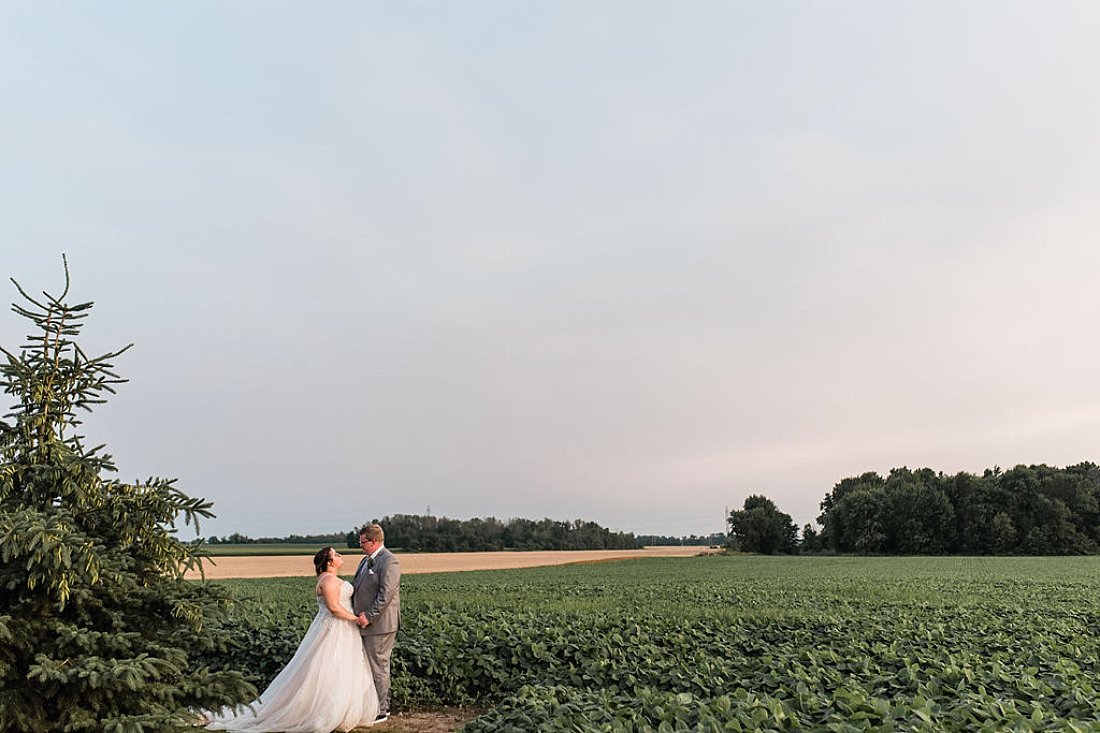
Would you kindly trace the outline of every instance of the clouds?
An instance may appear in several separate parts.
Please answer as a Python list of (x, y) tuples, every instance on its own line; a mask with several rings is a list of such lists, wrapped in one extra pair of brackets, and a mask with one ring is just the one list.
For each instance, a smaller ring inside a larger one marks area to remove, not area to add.
[[(98, 301), (87, 337), (104, 349), (135, 341), (118, 368), (133, 381), (87, 425), (111, 445), (125, 476), (178, 475), (186, 491), (213, 499), (218, 516), (203, 532), (265, 534), (334, 530), (393, 512), (592, 519), (628, 531), (682, 533), (720, 531), (722, 509), (764, 492), (801, 523), (816, 516), (818, 500), (843, 476), (902, 465), (978, 471), (990, 465), (1091, 460), (1100, 406), (1090, 384), (1100, 356), (1087, 337), (1095, 325), (1097, 105), (1085, 70), (1096, 67), (1097, 11), (1085, 3), (1038, 11), (1026, 5), (771, 4), (724, 7), (403, 4), (400, 8), (338, 8), (244, 5), (10, 11), (0, 38), (0, 90), (19, 112), (0, 121), (5, 271), (35, 291), (60, 283), (58, 252), (69, 252), (75, 296)], [(24, 330), (10, 318), (0, 324), (5, 347)]]

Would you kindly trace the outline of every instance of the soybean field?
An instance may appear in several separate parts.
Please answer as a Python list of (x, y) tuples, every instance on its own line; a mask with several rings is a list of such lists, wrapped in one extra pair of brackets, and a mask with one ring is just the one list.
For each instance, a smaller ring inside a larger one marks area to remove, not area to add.
[[(656, 558), (545, 568), (405, 576), (402, 581), (403, 623), (394, 656), (394, 707), (473, 704), (488, 710), (464, 729), (470, 733), (537, 731), (1100, 731), (1100, 558), (891, 558), (710, 556), (689, 558)], [(237, 596), (235, 646), (202, 662), (246, 669), (261, 688), (289, 658), (315, 611), (312, 577), (221, 581)]]

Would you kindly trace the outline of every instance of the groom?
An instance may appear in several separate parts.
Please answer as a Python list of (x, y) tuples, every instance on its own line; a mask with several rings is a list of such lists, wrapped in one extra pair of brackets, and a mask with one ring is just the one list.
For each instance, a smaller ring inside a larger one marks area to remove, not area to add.
[(399, 625), (400, 609), (400, 568), (398, 560), (384, 545), (384, 531), (378, 524), (369, 524), (359, 530), (359, 542), (365, 556), (360, 563), (353, 580), (352, 606), (357, 619), (365, 652), (369, 662), (379, 700), (378, 721), (387, 720), (390, 707), (390, 659)]

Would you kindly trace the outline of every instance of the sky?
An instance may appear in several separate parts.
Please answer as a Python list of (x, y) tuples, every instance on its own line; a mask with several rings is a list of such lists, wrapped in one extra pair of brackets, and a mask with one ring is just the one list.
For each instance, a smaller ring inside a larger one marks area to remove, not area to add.
[[(263, 2), (7, 4), (0, 13), (0, 272), (33, 292), (60, 292), (68, 256), (72, 302), (96, 302), (81, 342), (92, 353), (135, 344), (115, 365), (129, 381), (84, 424), (89, 444), (106, 443), (123, 480), (173, 476), (184, 493), (214, 502), (201, 536), (339, 533), (388, 514), (581, 520), (636, 534), (689, 535), (724, 531), (724, 515), (754, 493), (768, 496), (799, 525), (815, 520), (821, 499), (841, 478), (903, 466), (953, 472), (1099, 460), (1100, 286), (1100, 94), (1100, 6), (1090, 2), (521, 2)], [(12, 312), (0, 316), (0, 346), (18, 348), (28, 328)]]

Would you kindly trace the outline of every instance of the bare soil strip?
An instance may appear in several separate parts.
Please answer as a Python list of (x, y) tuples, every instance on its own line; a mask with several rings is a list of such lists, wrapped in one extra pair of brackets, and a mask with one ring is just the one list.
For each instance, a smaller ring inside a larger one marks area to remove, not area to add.
[(479, 709), (454, 707), (428, 710), (397, 712), (391, 715), (389, 721), (376, 726), (356, 728), (352, 733), (451, 733), (460, 729), (466, 723), (485, 712)]
[[(705, 546), (668, 546), (629, 550), (564, 551), (437, 553), (398, 553), (403, 574), (522, 568), (645, 557), (683, 557), (716, 552)], [(313, 576), (314, 572), (311, 557), (300, 556), (226, 556), (208, 559), (204, 562), (205, 578), (213, 579)], [(343, 568), (343, 575), (353, 575), (359, 558), (350, 555)], [(194, 570), (184, 576), (190, 579), (198, 579), (201, 575)]]

